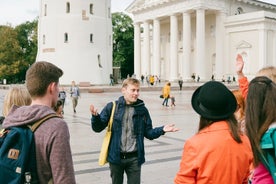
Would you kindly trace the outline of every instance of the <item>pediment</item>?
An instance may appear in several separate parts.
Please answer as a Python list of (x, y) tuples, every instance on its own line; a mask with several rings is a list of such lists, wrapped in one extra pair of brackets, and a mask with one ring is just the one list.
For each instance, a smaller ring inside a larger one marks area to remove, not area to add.
[(250, 48), (253, 46), (251, 44), (243, 40), (241, 42), (236, 45), (237, 50), (238, 49), (245, 48)]

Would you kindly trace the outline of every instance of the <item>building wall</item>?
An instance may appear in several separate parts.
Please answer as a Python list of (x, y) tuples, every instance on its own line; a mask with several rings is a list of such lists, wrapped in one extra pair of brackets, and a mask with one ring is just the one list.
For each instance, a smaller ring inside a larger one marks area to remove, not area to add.
[[(45, 60), (53, 63), (63, 69), (64, 75), (59, 82), (62, 84), (70, 84), (73, 79), (78, 83), (83, 82), (90, 82), (90, 84), (109, 84), (109, 76), (112, 72), (112, 28), (110, 6), (110, 0), (100, 1), (84, 0), (80, 1), (76, 0), (67, 1), (63, 0), (56, 1), (52, 0), (41, 0), (40, 5), (39, 30), (38, 37), (39, 42), (38, 50), (37, 61)], [(70, 3), (70, 12), (66, 12), (67, 7), (66, 3)], [(65, 38), (66, 33), (68, 36), (68, 42)], [(90, 13), (90, 6), (93, 6), (92, 10)], [(46, 4), (48, 8), (44, 8)]]
[[(218, 80), (235, 75), (235, 60), (237, 53), (242, 53), (246, 61), (246, 74), (251, 77), (262, 67), (276, 63), (276, 56), (275, 52), (276, 44), (276, 28), (275, 30), (276, 22), (275, 17), (276, 5), (268, 4), (252, 0), (247, 1), (237, 0), (195, 0), (191, 1), (171, 0), (157, 0), (145, 1), (137, 0), (126, 10), (133, 15), (134, 24), (143, 28), (145, 21), (149, 23), (150, 46), (148, 50), (144, 49), (146, 45), (144, 42), (145, 32), (140, 35), (135, 35), (135, 38), (140, 38), (141, 44), (136, 46), (140, 47), (141, 53), (134, 54), (144, 56), (150, 51), (150, 59), (139, 57), (142, 61), (134, 61), (142, 63), (143, 68), (140, 72), (136, 73), (138, 77), (146, 71), (150, 74), (155, 75), (154, 71), (160, 71), (160, 76), (162, 80), (176, 81), (175, 74), (189, 80), (193, 72), (200, 76), (202, 80), (209, 80), (213, 73)], [(159, 65), (155, 65), (154, 51), (154, 27), (153, 23), (156, 19), (160, 22), (160, 68), (152, 68)], [(171, 23), (171, 16), (177, 16), (177, 31), (178, 37), (176, 61), (171, 61), (172, 50), (170, 38), (172, 28)], [(184, 28), (184, 13), (190, 15), (190, 28), (191, 34), (187, 43), (190, 43), (190, 52), (184, 49), (186, 40), (182, 40)], [(196, 12), (203, 12), (204, 16), (203, 20), (205, 24), (203, 30), (197, 29), (197, 21), (203, 21), (196, 17), (201, 15)], [(184, 52), (189, 54), (189, 61), (186, 61), (187, 57), (184, 57)], [(198, 33), (204, 40), (198, 41), (199, 38)], [(170, 67), (176, 68), (177, 71), (172, 71)], [(201, 43), (205, 46), (202, 47), (197, 43)], [(139, 64), (134, 65), (139, 67)], [(146, 68), (149, 64), (149, 69)]]

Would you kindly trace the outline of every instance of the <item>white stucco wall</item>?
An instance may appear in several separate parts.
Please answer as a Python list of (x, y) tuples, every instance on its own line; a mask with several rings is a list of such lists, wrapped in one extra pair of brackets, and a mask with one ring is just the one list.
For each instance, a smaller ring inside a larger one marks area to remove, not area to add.
[[(70, 7), (70, 12), (66, 14), (66, 3), (69, 1), (61, 0), (57, 1), (53, 0), (41, 0), (40, 5), (39, 29), (38, 34), (38, 41), (39, 39), (37, 60), (39, 61), (43, 60), (51, 62), (57, 65), (64, 71), (64, 75), (59, 82), (62, 84), (70, 84), (73, 79), (78, 83), (83, 82), (89, 82), (92, 84), (109, 84), (109, 76), (112, 72), (112, 27), (110, 9), (110, 0), (96, 0), (98, 1), (84, 0), (81, 1), (75, 0), (70, 1)], [(90, 4), (93, 4), (93, 14), (90, 14)], [(65, 42), (65, 33), (68, 33), (68, 42)], [(93, 34), (93, 42), (90, 42), (90, 34)], [(45, 3), (47, 6), (47, 14), (45, 17)], [(43, 34), (45, 38), (45, 42), (43, 44)]]
[[(254, 75), (259, 69), (268, 65), (275, 65), (276, 61), (276, 54), (275, 50), (276, 46), (276, 13), (275, 15), (276, 6), (252, 0), (245, 1), (241, 0), (195, 0), (191, 1), (171, 0), (153, 0), (149, 1), (137, 0), (131, 4), (127, 11), (132, 14), (134, 23), (139, 23), (142, 28), (145, 21), (149, 22), (151, 28), (149, 34), (152, 34), (154, 29), (153, 23), (154, 19), (160, 21), (160, 54), (161, 80), (176, 80), (170, 72), (177, 72), (177, 75), (183, 75), (185, 66), (182, 62), (189, 63), (189, 73), (202, 73), (201, 79), (206, 80), (210, 80), (212, 73), (219, 80), (223, 77), (232, 76), (236, 75), (235, 70), (235, 61), (237, 53), (242, 53), (246, 60), (246, 74), (250, 77)], [(179, 38), (183, 36), (183, 13), (190, 14), (191, 22), (191, 49), (189, 61), (183, 61), (183, 41), (178, 38), (178, 48), (177, 61), (171, 61), (171, 45), (170, 41), (171, 21), (170, 16), (177, 16)], [(203, 61), (198, 61), (199, 55), (198, 49), (203, 49), (197, 46), (197, 31), (196, 23), (198, 10), (204, 10), (205, 18), (204, 42), (204, 51), (201, 53), (205, 54)], [(153, 54), (153, 45), (151, 44), (149, 50), (141, 49), (141, 53), (134, 53), (144, 55), (149, 51), (151, 54), (150, 64), (154, 61)], [(177, 71), (170, 71), (171, 62), (177, 63)], [(150, 67), (149, 74), (156, 75), (151, 71), (157, 71), (160, 69)], [(143, 33), (141, 36), (141, 48), (143, 48)], [(136, 75), (144, 74), (142, 70), (141, 73)], [(240, 8), (240, 13), (236, 10)], [(222, 26), (218, 27), (217, 23)], [(150, 39), (154, 39), (153, 35)]]

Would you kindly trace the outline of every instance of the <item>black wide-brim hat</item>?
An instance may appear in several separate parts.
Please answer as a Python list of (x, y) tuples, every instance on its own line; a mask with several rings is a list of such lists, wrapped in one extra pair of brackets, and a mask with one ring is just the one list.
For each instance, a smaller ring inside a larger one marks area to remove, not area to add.
[(200, 115), (204, 118), (210, 120), (221, 120), (228, 119), (235, 111), (237, 107), (237, 104), (236, 99), (232, 92), (223, 84), (220, 82), (215, 81), (212, 81), (208, 82), (196, 89), (192, 96), (192, 101), (191, 101), (193, 109)]

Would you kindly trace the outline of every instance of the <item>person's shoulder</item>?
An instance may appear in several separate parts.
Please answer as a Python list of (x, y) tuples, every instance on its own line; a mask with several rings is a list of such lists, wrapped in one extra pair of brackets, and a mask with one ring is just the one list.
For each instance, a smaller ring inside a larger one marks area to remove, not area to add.
[(57, 116), (50, 118), (44, 122), (43, 123), (41, 126), (45, 126), (43, 127), (53, 130), (60, 130), (58, 131), (67, 130), (68, 128), (67, 123), (65, 122), (63, 118), (62, 118), (57, 115)]

